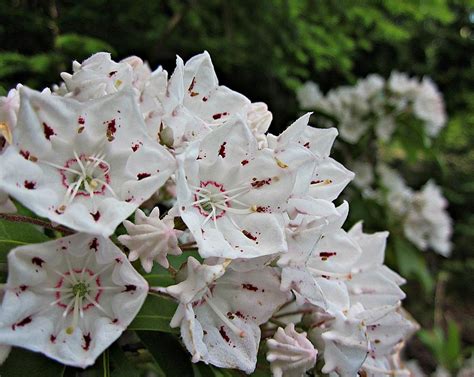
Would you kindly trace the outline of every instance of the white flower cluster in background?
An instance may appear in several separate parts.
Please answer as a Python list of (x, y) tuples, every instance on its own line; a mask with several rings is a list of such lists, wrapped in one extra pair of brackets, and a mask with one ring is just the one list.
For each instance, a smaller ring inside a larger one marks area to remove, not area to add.
[(418, 192), (409, 187), (398, 173), (387, 166), (382, 164), (378, 168), (382, 186), (386, 189), (387, 193), (386, 198), (386, 203), (396, 216), (400, 218), (402, 223), (405, 236), (415, 245), (422, 250), (430, 248), (439, 254), (449, 258), (452, 247), (451, 239), (452, 231), (452, 221), (446, 209), (448, 204), (439, 187), (432, 181), (427, 182)]
[(433, 81), (426, 77), (421, 80), (409, 77), (406, 73), (393, 72), (387, 80), (376, 74), (372, 74), (365, 78), (360, 80), (353, 86), (344, 86), (331, 90), (324, 96), (316, 83), (310, 81), (305, 83), (297, 92), (297, 97), (301, 108), (307, 110), (319, 110), (336, 119), (341, 138), (348, 143), (357, 143), (362, 136), (367, 134), (372, 128), (377, 138), (387, 142), (398, 127), (405, 127), (406, 123), (417, 122), (422, 123), (425, 134), (429, 137), (435, 137), (445, 125), (447, 120), (443, 98)]
[[(40, 216), (78, 232), (70, 236), (14, 249), (8, 256), (9, 275), (0, 312), (0, 344), (18, 346), (42, 353), (65, 364), (86, 368), (126, 329), (140, 309), (149, 289), (146, 281), (129, 262), (139, 259), (145, 271), (150, 271), (155, 262), (168, 268), (168, 257), (181, 253), (180, 242), (183, 237), (195, 244), (195, 251), (181, 268), (175, 285), (150, 289), (175, 298), (179, 305), (169, 325), (180, 328), (182, 340), (192, 359), (224, 368), (236, 368), (248, 373), (254, 372), (261, 339), (265, 338), (271, 370), (275, 376), (301, 376), (314, 367), (318, 357), (324, 360), (323, 372), (341, 376), (376, 376), (406, 373), (398, 359), (401, 348), (417, 326), (401, 308), (403, 278), (384, 265), (384, 252), (388, 232), (365, 234), (359, 222), (348, 232), (342, 228), (350, 208), (347, 201), (336, 207), (334, 201), (355, 175), (329, 156), (337, 129), (317, 129), (308, 125), (310, 113), (303, 115), (278, 136), (267, 133), (272, 117), (265, 104), (253, 103), (244, 96), (219, 84), (209, 55), (203, 52), (184, 63), (179, 57), (171, 76), (160, 67), (153, 71), (136, 56), (115, 63), (107, 53), (98, 53), (82, 63), (73, 62), (73, 74), (62, 73), (63, 84), (51, 91), (36, 92), (23, 86), (11, 95), (13, 103), (0, 110), (5, 147), (0, 155), (0, 189)], [(174, 206), (165, 213), (156, 208), (146, 215), (140, 208), (164, 185), (175, 186)], [(420, 210), (408, 216), (413, 223), (437, 210), (417, 197)], [(110, 238), (123, 221), (129, 234), (118, 238), (130, 250), (127, 256)], [(382, 83), (371, 77), (357, 91), (376, 93)], [(173, 225), (180, 222), (185, 225), (184, 234)], [(423, 238), (436, 236), (423, 228)], [(417, 106), (426, 111), (429, 99)], [(272, 322), (286, 325), (276, 329)], [(363, 101), (353, 106), (364, 108)], [(134, 220), (125, 220), (135, 212)]]

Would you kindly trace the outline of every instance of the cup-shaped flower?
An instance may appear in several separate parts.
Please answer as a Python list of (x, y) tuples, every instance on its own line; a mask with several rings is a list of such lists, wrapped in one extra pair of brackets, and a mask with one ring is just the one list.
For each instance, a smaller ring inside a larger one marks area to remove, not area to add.
[(283, 212), (294, 185), (298, 166), (290, 162), (284, 163), (276, 159), (269, 149), (258, 150), (257, 142), (243, 119), (237, 117), (214, 130), (200, 141), (189, 146), (180, 163), (177, 179), (177, 206), (184, 221), (192, 233), (199, 247), (199, 252), (203, 257), (252, 258), (287, 251), (283, 228)]
[(25, 348), (42, 353), (64, 364), (84, 368), (94, 363), (95, 359), (113, 342), (121, 335), (139, 311), (146, 297), (148, 290), (147, 282), (136, 272), (120, 249), (107, 238), (79, 233), (74, 235), (43, 243), (19, 247), (11, 251), (8, 257), (9, 274), (6, 286), (6, 292), (0, 310), (0, 344), (8, 344)]
[(255, 367), (260, 337), (260, 325), (268, 320), (277, 308), (284, 304), (289, 298), (288, 294), (280, 291), (277, 271), (270, 267), (244, 272), (237, 272), (226, 268), (228, 262), (220, 265), (200, 265), (198, 261), (190, 256), (187, 267), (188, 273), (187, 279), (176, 285), (160, 289), (179, 300), (180, 304), (171, 322), (172, 327), (180, 326), (183, 340), (188, 350), (193, 356), (193, 362), (203, 361), (224, 368), (237, 368), (251, 374)]
[(18, 200), (37, 214), (76, 230), (107, 236), (143, 202), (147, 199), (162, 185), (174, 170), (175, 162), (172, 156), (162, 147), (150, 139), (134, 99), (133, 93), (126, 91), (82, 103), (69, 99), (40, 93), (23, 87), (21, 91), (21, 108), (13, 137), (13, 143), (0, 157), (0, 188)]
[(267, 353), (267, 359), (270, 363), (271, 370), (274, 377), (300, 377), (304, 376), (306, 371), (310, 369), (315, 365), (318, 352), (307, 338), (305, 333), (299, 333), (295, 331), (294, 323), (290, 323), (284, 328), (278, 328), (273, 338), (267, 341), (268, 352)]

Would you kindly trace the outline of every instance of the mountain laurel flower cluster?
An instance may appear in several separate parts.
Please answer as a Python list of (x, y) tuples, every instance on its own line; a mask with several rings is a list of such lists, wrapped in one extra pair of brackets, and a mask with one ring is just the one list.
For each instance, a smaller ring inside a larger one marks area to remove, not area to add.
[(421, 80), (410, 77), (406, 74), (393, 71), (387, 81), (376, 73), (358, 81), (354, 86), (345, 86), (334, 89), (323, 95), (316, 83), (309, 81), (299, 88), (297, 95), (300, 107), (306, 110), (318, 110), (337, 120), (341, 138), (348, 143), (357, 143), (362, 136), (373, 130), (377, 138), (385, 142), (390, 140), (399, 127), (407, 123), (417, 128), (429, 138), (435, 137), (445, 125), (447, 120), (443, 98), (433, 81), (426, 77)]
[(452, 249), (452, 244), (450, 239), (452, 234), (452, 220), (446, 210), (448, 203), (446, 199), (442, 194), (440, 187), (432, 181), (427, 182), (419, 191), (415, 191), (407, 185), (402, 177), (395, 171), (385, 165), (382, 165), (377, 168), (381, 178), (381, 183), (387, 193), (386, 197), (381, 197), (380, 200), (386, 200), (387, 205), (393, 213), (399, 219), (402, 224), (405, 236), (417, 247), (422, 250), (430, 248), (442, 256), (449, 257)]
[[(431, 142), (448, 122), (442, 95), (432, 81), (426, 77), (421, 80), (410, 77), (406, 74), (394, 71), (387, 80), (374, 73), (357, 81), (356, 85), (338, 87), (323, 95), (315, 82), (307, 82), (296, 92), (301, 109), (313, 109), (319, 116), (320, 123), (324, 125), (336, 125), (344, 142), (337, 145), (348, 166), (355, 174), (353, 185), (348, 191), (345, 198), (351, 200), (357, 207), (356, 199), (364, 206), (378, 205), (385, 215), (385, 226), (396, 234), (392, 237), (393, 247), (398, 248), (407, 241), (417, 249), (424, 251), (429, 249), (445, 257), (449, 257), (451, 252), (452, 221), (447, 211), (448, 203), (439, 186), (430, 177), (420, 191), (410, 187), (407, 182), (411, 177), (406, 173), (407, 181), (393, 167), (408, 166), (423, 157), (429, 160), (433, 154), (431, 148)], [(368, 219), (371, 211), (366, 211)]]
[[(304, 376), (308, 370), (342, 376), (372, 376), (407, 374), (398, 358), (405, 341), (418, 327), (401, 307), (403, 278), (383, 264), (387, 232), (365, 234), (359, 222), (349, 231), (342, 229), (350, 208), (348, 202), (334, 203), (355, 174), (329, 156), (338, 131), (334, 128), (314, 128), (308, 124), (311, 113), (303, 115), (278, 136), (267, 132), (273, 117), (264, 103), (253, 103), (241, 94), (219, 84), (209, 55), (206, 51), (185, 62), (178, 57), (171, 76), (160, 66), (154, 72), (137, 56), (114, 62), (108, 53), (98, 53), (81, 63), (73, 62), (73, 73), (62, 73), (63, 84), (39, 92), (20, 85), (0, 101), (0, 207), (3, 213), (13, 211), (18, 202), (58, 231), (43, 233), (52, 240), (13, 248), (8, 255), (8, 277), (0, 310), (0, 344), (35, 350), (64, 364), (84, 368), (91, 365), (130, 325), (152, 297), (173, 301), (175, 311), (168, 326), (180, 329), (181, 339), (192, 361), (253, 373), (259, 351), (265, 351), (273, 376)], [(405, 214), (410, 229), (420, 226), (417, 242), (428, 244), (443, 236), (432, 230), (443, 225), (434, 216), (444, 204), (424, 200), (438, 191), (430, 185), (412, 200), (416, 209)], [(396, 113), (411, 109), (434, 130), (444, 122), (434, 118), (432, 108), (441, 111), (436, 91), (428, 80), (414, 86), (412, 100), (390, 105)], [(365, 86), (377, 98), (392, 89), (372, 78)], [(174, 282), (158, 287), (153, 271), (168, 275)], [(392, 78), (392, 87), (404, 91), (401, 79)], [(348, 122), (357, 123), (357, 115), (342, 113)], [(341, 123), (343, 137), (354, 133)], [(156, 306), (149, 318), (163, 317)], [(164, 190), (169, 198), (160, 202)], [(162, 341), (158, 331), (154, 343)]]

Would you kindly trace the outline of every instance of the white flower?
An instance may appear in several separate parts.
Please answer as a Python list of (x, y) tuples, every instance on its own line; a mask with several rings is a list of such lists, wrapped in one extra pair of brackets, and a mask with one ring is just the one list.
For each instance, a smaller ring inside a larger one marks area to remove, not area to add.
[(404, 215), (409, 209), (413, 194), (413, 190), (409, 188), (401, 175), (396, 171), (384, 164), (379, 164), (377, 167), (377, 171), (380, 176), (381, 184), (387, 191), (387, 204), (390, 209), (400, 216)]
[(169, 268), (169, 263), (167, 259), (167, 255), (179, 255), (182, 253), (178, 245), (178, 237), (182, 232), (174, 229), (174, 217), (168, 216), (161, 220), (159, 208), (155, 207), (148, 217), (139, 209), (135, 212), (135, 224), (127, 220), (124, 223), (129, 235), (122, 235), (118, 237), (120, 242), (130, 249), (129, 260), (134, 261), (140, 258), (142, 266), (146, 272), (150, 273), (155, 260), (165, 268)]
[(178, 207), (182, 218), (192, 233), (199, 247), (199, 252), (203, 257), (252, 258), (286, 251), (286, 245), (283, 229), (283, 212), (294, 185), (298, 166), (288, 161), (284, 164), (276, 159), (269, 149), (258, 150), (255, 139), (241, 117), (237, 117), (214, 130), (200, 141), (190, 145), (181, 160), (177, 178)]
[(323, 96), (317, 84), (311, 81), (306, 81), (302, 86), (298, 88), (297, 93), (296, 93), (300, 108), (307, 110), (309, 109), (313, 109), (317, 108), (318, 101), (320, 101)]
[(448, 203), (442, 194), (440, 189), (434, 182), (430, 181), (421, 190), (413, 195), (410, 208), (404, 221), (404, 232), (408, 239), (421, 249), (424, 250), (430, 247), (439, 254), (448, 257), (450, 254), (452, 246), (450, 239), (452, 232), (452, 221), (446, 209)]
[[(345, 313), (335, 313), (333, 322), (326, 322), (321, 334), (314, 330), (312, 335), (317, 343), (324, 342), (324, 355), (325, 365), (322, 371), (328, 373), (335, 371), (342, 377), (356, 376), (360, 368), (365, 368), (369, 371), (377, 371), (377, 364), (384, 363), (387, 357), (396, 354), (406, 338), (412, 335), (418, 326), (397, 312), (397, 306), (383, 306), (366, 311), (361, 304), (355, 304)], [(378, 366), (380, 372), (385, 371)]]
[(209, 53), (205, 52), (193, 57), (184, 64), (181, 58), (177, 58), (176, 67), (168, 82), (166, 82), (167, 72), (160, 70), (153, 73), (151, 81), (146, 86), (143, 96), (148, 104), (148, 112), (145, 118), (152, 138), (159, 133), (160, 140), (167, 139), (167, 145), (172, 146), (180, 152), (182, 147), (192, 140), (199, 139), (210, 132), (211, 128), (222, 125), (235, 114), (246, 116), (250, 102), (246, 97), (219, 84)]
[(427, 134), (432, 137), (436, 136), (439, 132), (446, 124), (447, 118), (445, 111), (443, 98), (433, 81), (425, 77), (421, 83), (414, 101), (414, 114), (424, 121), (425, 121), (425, 129)]
[(124, 62), (117, 63), (112, 60), (109, 53), (101, 52), (93, 55), (81, 63), (73, 61), (73, 74), (64, 72), (60, 75), (64, 81), (68, 91), (66, 96), (75, 98), (80, 101), (86, 101), (92, 99), (99, 98), (109, 94), (115, 93), (124, 88), (130, 88), (132, 85), (133, 78), (131, 65)]
[(308, 302), (332, 313), (337, 311), (348, 310), (350, 306), (349, 295), (344, 281), (350, 278), (351, 265), (360, 253), (358, 246), (353, 243), (341, 229), (324, 234), (310, 229), (304, 231), (289, 233), (287, 238), (288, 246), (288, 252), (282, 255), (277, 265), (282, 268), (281, 289), (285, 291), (292, 290), (296, 295), (297, 301), (301, 304)]
[(267, 341), (268, 352), (267, 353), (267, 361), (269, 361), (271, 370), (274, 377), (300, 377), (304, 376), (306, 371), (314, 367), (318, 352), (307, 338), (305, 333), (299, 333), (295, 331), (294, 324), (290, 323), (284, 329), (278, 328), (273, 338)]
[(325, 364), (322, 370), (323, 373), (335, 372), (341, 377), (352, 377), (356, 376), (358, 371), (366, 358), (369, 351), (369, 343), (364, 322), (356, 316), (363, 311), (362, 306), (352, 306), (345, 316), (342, 312), (335, 313), (335, 317), (328, 330), (324, 332), (321, 336), (324, 345), (324, 349), (323, 353)]
[(365, 234), (362, 230), (362, 222), (357, 222), (348, 233), (352, 240), (360, 246), (362, 253), (358, 259), (352, 266), (352, 270), (351, 279), (347, 281), (347, 284), (352, 304), (360, 303), (367, 309), (388, 305), (397, 305), (405, 296), (404, 292), (398, 287), (406, 282), (404, 279), (384, 265), (383, 266), (386, 242), (388, 236), (388, 232), (380, 232), (372, 234)]
[(17, 248), (11, 251), (8, 256), (8, 272), (7, 289), (0, 311), (0, 343), (23, 347), (33, 351), (40, 352), (64, 364), (84, 368), (93, 364), (98, 356), (118, 338), (137, 314), (146, 297), (148, 289), (147, 283), (133, 268), (123, 253), (110, 240), (79, 233), (71, 236), (40, 244), (34, 244)]
[(276, 309), (288, 300), (289, 296), (279, 290), (279, 278), (275, 270), (269, 267), (247, 272), (239, 272), (231, 270), (225, 271), (227, 263), (213, 266), (201, 265), (195, 258), (188, 258), (187, 279), (176, 285), (159, 289), (178, 299), (180, 303), (171, 323), (172, 327), (181, 326), (181, 334), (186, 347), (193, 356), (192, 362), (203, 361), (222, 368), (239, 368), (248, 374), (254, 371), (260, 338), (260, 325), (268, 320)]
[(379, 358), (368, 357), (364, 363), (362, 369), (368, 377), (392, 376), (409, 377), (427, 377), (416, 362), (412, 360), (408, 362), (402, 362), (400, 355), (400, 351), (402, 347), (398, 346), (396, 349), (395, 353)]
[(21, 88), (21, 109), (13, 137), (14, 142), (0, 157), (0, 188), (14, 197), (37, 214), (76, 230), (107, 236), (141, 204), (153, 194), (166, 180), (175, 169), (175, 162), (171, 155), (161, 146), (149, 139), (132, 93), (127, 91), (82, 103), (66, 98), (42, 94), (26, 88)]
[(302, 196), (307, 195), (317, 199), (322, 199), (327, 201), (331, 201), (335, 200), (350, 181), (353, 178), (354, 174), (348, 170), (340, 163), (329, 157), (330, 151), (338, 132), (335, 128), (325, 129), (315, 128), (308, 125), (308, 123), (311, 113), (307, 113), (298, 119), (277, 137), (272, 135), (268, 137), (269, 147), (274, 150), (275, 156), (278, 160), (283, 162), (290, 161), (299, 165), (297, 181), (292, 193), (292, 195)]
[(262, 102), (247, 104), (247, 123), (249, 127), (256, 139), (258, 143), (260, 149), (267, 146), (267, 141), (265, 133), (268, 131), (270, 125), (273, 118), (272, 113), (268, 109), (267, 105)]
[(0, 97), (0, 152), (8, 145), (12, 143), (12, 132), (16, 125), (20, 103), (20, 99), (19, 90), (22, 85), (18, 83), (16, 89), (11, 89), (8, 93), (6, 97)]
[(372, 185), (374, 182), (374, 173), (372, 165), (370, 163), (363, 161), (356, 161), (350, 166), (355, 175), (353, 181), (354, 185), (365, 193), (367, 194), (371, 192)]

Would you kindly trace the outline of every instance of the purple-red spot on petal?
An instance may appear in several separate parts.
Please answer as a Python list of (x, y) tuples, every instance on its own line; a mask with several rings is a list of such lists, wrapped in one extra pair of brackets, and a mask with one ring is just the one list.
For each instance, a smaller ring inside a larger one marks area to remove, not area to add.
[(230, 339), (226, 332), (224, 328), (224, 326), (220, 326), (219, 331), (219, 332), (221, 336), (226, 342), (230, 343)]
[(28, 160), (30, 156), (30, 152), (28, 151), (22, 150), (21, 149), (19, 153), (27, 160)]
[(91, 337), (90, 333), (88, 333), (83, 335), (84, 345), (83, 343), (82, 348), (86, 351), (88, 351), (90, 347), (91, 341), (92, 340)]
[(113, 141), (115, 138), (115, 136), (114, 136), (117, 130), (116, 127), (116, 123), (115, 119), (112, 119), (112, 120), (105, 122), (103, 122), (107, 124), (107, 128), (106, 135), (109, 142)]
[(133, 144), (131, 148), (132, 148), (132, 151), (135, 152), (139, 149), (140, 145), (137, 143), (138, 144)]
[(110, 72), (109, 72), (108, 76), (109, 74), (109, 78), (110, 77), (114, 76), (117, 72), (118, 71), (112, 71)]
[(250, 162), (247, 160), (242, 160), (241, 163), (242, 166), (244, 166)]
[(78, 124), (83, 125), (85, 124), (85, 120), (84, 117), (80, 116), (78, 118)]
[(129, 285), (125, 285), (125, 290), (122, 292), (132, 292), (136, 291), (137, 288), (136, 285), (131, 285), (131, 284)]
[(95, 238), (94, 239), (93, 238), (89, 244), (89, 247), (90, 249), (95, 251), (96, 252), (98, 251), (98, 247), (99, 245), (98, 240), (99, 239)]
[(217, 113), (212, 116), (214, 120), (217, 120), (224, 116), (230, 115), (229, 114), (228, 112), (224, 112), (222, 113)]
[(227, 157), (226, 156), (226, 150), (225, 145), (228, 143), (224, 142), (223, 142), (219, 149), (218, 154), (220, 156), (223, 158)]
[(44, 260), (38, 257), (33, 257), (32, 259), (32, 263), (40, 267), (42, 267), (42, 266), (45, 262)]
[(337, 253), (335, 252), (320, 252), (319, 254), (320, 258), (324, 261), (326, 260), (330, 257), (337, 255)]
[(247, 290), (255, 292), (258, 291), (258, 288), (255, 286), (249, 283), (244, 283), (243, 285), (242, 283), (242, 288)]
[(143, 179), (151, 176), (151, 174), (149, 173), (144, 173), (146, 172), (137, 174), (137, 178), (138, 180), (142, 180)]
[(196, 83), (196, 79), (197, 78), (193, 77), (192, 81), (189, 87), (188, 86), (188, 91), (189, 93), (192, 97), (198, 95), (198, 93), (194, 92), (193, 91), (194, 87)]
[(29, 190), (32, 190), (36, 188), (36, 182), (25, 180), (24, 183), (24, 187)]
[(12, 330), (15, 331), (17, 327), (22, 327), (32, 322), (32, 319), (30, 315), (22, 320), (12, 325)]
[(50, 140), (51, 136), (57, 135), (56, 134), (52, 128), (44, 122), (42, 123), (43, 127), (44, 134), (47, 140)]
[(53, 345), (56, 341), (56, 336), (52, 335), (50, 335), (50, 340), (52, 344), (53, 342)]
[(310, 143), (308, 142), (306, 142), (303, 146), (307, 148), (310, 148)]
[(96, 222), (99, 220), (101, 215), (99, 211), (94, 212), (96, 213), (90, 213), (93, 218)]
[(259, 180), (256, 180), (256, 178), (252, 179), (254, 180), (251, 184), (251, 186), (255, 188), (259, 188), (266, 185), (270, 185), (272, 180), (271, 178)]
[(245, 236), (251, 240), (256, 241), (257, 239), (257, 237), (253, 235), (248, 231), (246, 230), (242, 230), (242, 232)]

